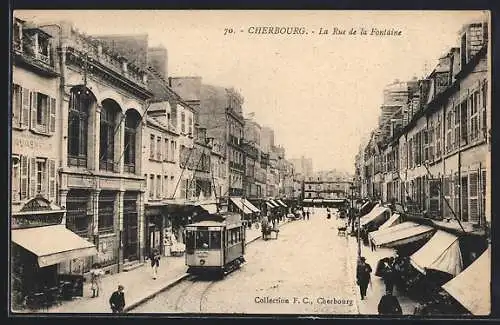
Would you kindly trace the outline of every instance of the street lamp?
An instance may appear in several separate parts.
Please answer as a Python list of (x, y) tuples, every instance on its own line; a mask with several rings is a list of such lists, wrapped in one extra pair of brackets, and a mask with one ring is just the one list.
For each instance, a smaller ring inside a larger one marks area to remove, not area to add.
[[(360, 213), (357, 213), (357, 235), (358, 251), (357, 249), (358, 263), (361, 256), (361, 250), (360, 231)], [(351, 190), (351, 207), (353, 210), (354, 206), (354, 193), (355, 187), (353, 183), (350, 188)], [(354, 220), (351, 221), (354, 222)]]

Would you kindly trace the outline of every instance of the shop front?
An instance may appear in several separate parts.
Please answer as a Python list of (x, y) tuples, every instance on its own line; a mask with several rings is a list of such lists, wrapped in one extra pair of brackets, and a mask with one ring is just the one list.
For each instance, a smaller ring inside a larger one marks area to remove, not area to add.
[(68, 272), (66, 268), (60, 266), (69, 261), (84, 257), (98, 255), (94, 244), (80, 237), (66, 228), (62, 221), (65, 211), (41, 197), (37, 197), (28, 202), (19, 212), (13, 213), (11, 220), (11, 247), (12, 305), (13, 309), (31, 308), (36, 309), (47, 307), (62, 299), (70, 299), (75, 296), (83, 296), (83, 271), (79, 274)]
[(164, 220), (169, 218), (165, 218), (164, 212), (162, 207), (165, 205), (161, 205), (155, 204), (156, 205), (146, 204), (145, 209), (145, 221), (146, 225), (145, 230), (146, 231), (145, 238), (145, 249), (144, 256), (149, 256), (152, 251), (156, 249), (157, 250), (164, 254), (165, 250), (164, 241)]

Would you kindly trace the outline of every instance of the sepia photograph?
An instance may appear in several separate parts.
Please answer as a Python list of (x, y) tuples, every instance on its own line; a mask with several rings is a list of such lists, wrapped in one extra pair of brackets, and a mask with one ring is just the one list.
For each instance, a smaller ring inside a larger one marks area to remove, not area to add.
[(205, 315), (396, 316), (472, 318), (491, 315), (491, 15), (489, 11), (252, 10), (31, 10), (13, 10), (10, 27), (9, 178), (9, 315), (107, 315), (112, 317)]

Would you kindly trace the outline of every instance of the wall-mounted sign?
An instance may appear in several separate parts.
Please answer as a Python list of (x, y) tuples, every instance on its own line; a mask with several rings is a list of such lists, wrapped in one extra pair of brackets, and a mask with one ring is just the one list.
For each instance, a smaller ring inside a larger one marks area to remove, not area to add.
[(14, 229), (27, 228), (43, 226), (57, 225), (62, 223), (62, 219), (65, 212), (61, 212), (59, 213), (41, 214), (25, 215), (19, 216), (13, 215), (11, 218), (11, 228)]

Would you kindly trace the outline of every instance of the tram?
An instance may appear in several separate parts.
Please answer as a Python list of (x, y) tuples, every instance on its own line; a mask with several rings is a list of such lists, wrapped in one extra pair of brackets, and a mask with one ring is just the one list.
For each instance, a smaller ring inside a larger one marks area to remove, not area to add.
[(186, 248), (185, 255), (185, 263), (188, 268), (188, 273), (195, 274), (216, 274), (222, 277), (232, 271), (240, 267), (245, 261), (244, 257), (245, 249), (245, 226), (241, 219), (241, 215), (227, 211), (226, 213), (212, 214), (205, 215), (203, 220), (187, 225), (185, 229)]

